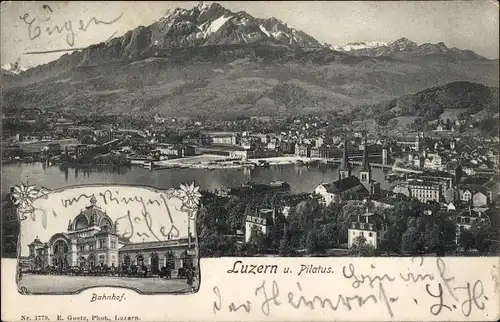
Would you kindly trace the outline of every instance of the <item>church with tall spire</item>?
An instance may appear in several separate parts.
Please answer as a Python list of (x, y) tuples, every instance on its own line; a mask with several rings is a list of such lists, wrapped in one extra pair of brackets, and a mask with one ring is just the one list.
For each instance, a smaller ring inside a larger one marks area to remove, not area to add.
[(365, 137), (364, 141), (363, 158), (360, 173), (360, 181), (363, 182), (370, 182), (371, 180), (371, 169), (368, 157), (367, 139)]
[(372, 172), (369, 160), (368, 153), (368, 147), (366, 135), (364, 139), (363, 153), (363, 157), (361, 167), (359, 174), (359, 178), (364, 187), (369, 191), (370, 195), (376, 193), (380, 193), (380, 184), (372, 179)]
[[(348, 153), (348, 140), (345, 136), (343, 146), (343, 152), (340, 166), (338, 170), (338, 180), (330, 183), (322, 183), (318, 185), (314, 191), (314, 194), (319, 197), (320, 203), (326, 206), (332, 203), (337, 203), (343, 200), (362, 200), (374, 192), (377, 192), (377, 185), (371, 178), (371, 170), (369, 165), (367, 152), (365, 147), (363, 166), (360, 173), (360, 177), (353, 175)], [(366, 180), (363, 183), (361, 179)]]

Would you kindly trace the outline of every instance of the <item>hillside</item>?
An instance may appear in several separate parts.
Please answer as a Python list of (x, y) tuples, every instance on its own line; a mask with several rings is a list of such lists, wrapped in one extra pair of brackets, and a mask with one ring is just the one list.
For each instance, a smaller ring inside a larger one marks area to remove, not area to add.
[(335, 110), (348, 110), (356, 106), (376, 104), (408, 93), (420, 91), (430, 86), (465, 80), (498, 86), (498, 64), (487, 62), (473, 62), (457, 64), (434, 65), (333, 55), (329, 57), (315, 52), (306, 54), (302, 52), (284, 57), (289, 51), (271, 56), (268, 51), (257, 48), (249, 52), (243, 51), (235, 58), (235, 50), (228, 53), (223, 51), (218, 55), (194, 55), (187, 61), (188, 55), (179, 60), (166, 58), (153, 58), (130, 63), (118, 62), (95, 66), (78, 67), (42, 81), (7, 89), (2, 92), (3, 111), (31, 108), (41, 108), (59, 110), (78, 115), (93, 112), (108, 114), (137, 113), (153, 115), (159, 113), (165, 116), (197, 116), (204, 115), (214, 117), (231, 113), (235, 115), (275, 115), (317, 113)]
[(432, 120), (450, 118), (454, 118), (459, 115), (474, 115), (479, 113), (484, 114), (484, 117), (491, 117), (497, 113), (499, 108), (499, 87), (490, 87), (480, 84), (462, 81), (449, 83), (441, 86), (432, 87), (413, 94), (408, 94), (396, 99), (390, 100), (380, 104), (375, 105), (372, 110), (372, 115), (376, 116), (379, 123), (384, 123), (391, 119), (399, 117), (417, 117)]

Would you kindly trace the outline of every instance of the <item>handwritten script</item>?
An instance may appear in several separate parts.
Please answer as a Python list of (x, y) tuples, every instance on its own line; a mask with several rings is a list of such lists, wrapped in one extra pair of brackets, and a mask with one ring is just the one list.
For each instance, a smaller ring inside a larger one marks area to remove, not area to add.
[[(119, 224), (124, 223), (128, 225), (128, 229), (121, 236), (128, 238), (134, 236), (134, 232), (138, 237), (152, 237), (158, 241), (162, 241), (164, 237), (175, 238), (180, 236), (179, 231), (175, 225), (168, 201), (169, 197), (163, 194), (157, 194), (158, 198), (145, 198), (135, 195), (121, 196), (118, 191), (113, 192), (109, 188), (103, 192), (99, 192), (97, 195), (102, 204), (106, 206), (125, 204), (125, 205), (134, 204), (139, 205), (141, 210), (140, 215), (134, 215), (129, 211), (124, 215), (117, 218), (115, 222)], [(159, 228), (159, 233), (154, 231), (153, 219), (149, 209), (149, 205), (153, 205), (162, 207), (167, 215), (170, 226), (168, 229), (162, 224)], [(61, 199), (63, 208), (67, 208), (75, 203), (86, 200), (90, 200), (96, 195), (90, 194), (79, 194), (78, 196), (67, 199)], [(145, 226), (147, 231), (142, 231), (137, 227)]]
[[(261, 278), (248, 290), (241, 290), (246, 296), (235, 301), (234, 295), (224, 295), (219, 286), (214, 286), (212, 308), (214, 315), (222, 311), (232, 313), (257, 311), (268, 317), (278, 307), (295, 310), (358, 311), (366, 307), (380, 307), (391, 318), (395, 317), (405, 301), (414, 303), (416, 311), (423, 307), (432, 315), (441, 316), (446, 312), (455, 312), (469, 318), (474, 311), (481, 312), (485, 310), (489, 299), (485, 292), (483, 282), (480, 278), (460, 283), (450, 273), (443, 258), (428, 259), (425, 275), (421, 273), (424, 262), (424, 258), (413, 258), (411, 262), (411, 269), (407, 272), (395, 275), (376, 269), (375, 264), (370, 264), (370, 269), (362, 271), (353, 263), (344, 264), (336, 275), (325, 269), (310, 270), (322, 275), (323, 279), (321, 290), (317, 290), (318, 285), (307, 284), (305, 280), (290, 282), (281, 282), (275, 276), (270, 279)], [(227, 272), (231, 277), (237, 274), (254, 275), (248, 267), (264, 267), (261, 271), (274, 276), (276, 272), (286, 275), (302, 276), (300, 272), (292, 273), (296, 268), (277, 265), (245, 265), (238, 259)], [(421, 291), (417, 296), (407, 288), (408, 292), (402, 292), (401, 285), (415, 287)], [(300, 264), (302, 268), (309, 265)], [(270, 266), (274, 269), (264, 270)], [(407, 311), (406, 303), (403, 311)]]
[[(53, 35), (60, 35), (65, 33), (66, 37), (66, 43), (71, 47), (73, 47), (75, 43), (75, 34), (74, 23), (70, 20), (64, 21), (63, 23), (54, 25), (50, 24), (45, 26), (38, 23), (35, 17), (31, 18), (29, 13), (25, 13), (23, 16), (19, 16), (19, 19), (23, 20), (27, 28), (28, 36), (30, 40), (34, 40), (42, 36), (44, 30), (49, 37)], [(86, 21), (80, 19), (76, 29), (85, 32), (88, 30), (91, 25), (111, 25), (118, 21), (124, 15), (122, 13), (114, 19), (108, 21), (98, 20), (96, 17), (92, 17)]]

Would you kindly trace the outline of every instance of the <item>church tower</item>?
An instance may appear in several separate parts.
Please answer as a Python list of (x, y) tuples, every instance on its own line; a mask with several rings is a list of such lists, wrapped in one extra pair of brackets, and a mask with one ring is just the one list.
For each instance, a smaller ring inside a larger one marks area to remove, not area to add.
[(388, 166), (389, 162), (389, 158), (388, 149), (389, 148), (387, 143), (385, 143), (382, 147), (382, 164), (384, 167)]
[(339, 179), (343, 179), (351, 176), (351, 168), (348, 157), (347, 148), (347, 139), (345, 136), (344, 141), (343, 152), (343, 156), (341, 160), (341, 164), (339, 170)]
[(364, 144), (363, 159), (360, 172), (360, 181), (366, 186), (370, 184), (372, 180), (371, 175), (371, 168), (369, 162), (368, 156), (367, 141), (366, 137), (365, 135)]

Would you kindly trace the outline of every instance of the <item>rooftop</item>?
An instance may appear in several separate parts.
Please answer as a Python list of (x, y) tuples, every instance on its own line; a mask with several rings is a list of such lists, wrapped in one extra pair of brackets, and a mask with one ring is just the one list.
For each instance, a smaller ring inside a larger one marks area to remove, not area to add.
[(198, 149), (207, 151), (210, 150), (229, 151), (246, 151), (246, 149), (240, 146), (236, 145), (226, 145), (218, 144), (216, 145), (212, 144), (212, 145), (201, 147)]
[(120, 251), (134, 250), (138, 250), (155, 249), (172, 247), (179, 246), (186, 246), (188, 243), (188, 238), (183, 238), (174, 240), (157, 241), (147, 242), (135, 243), (131, 243), (126, 245), (121, 248), (120, 247)]
[(438, 184), (436, 184), (432, 182), (425, 181), (409, 180), (408, 183), (409, 186), (416, 186), (434, 188), (438, 188), (441, 186)]

